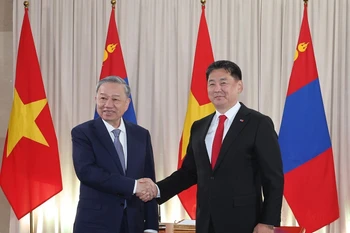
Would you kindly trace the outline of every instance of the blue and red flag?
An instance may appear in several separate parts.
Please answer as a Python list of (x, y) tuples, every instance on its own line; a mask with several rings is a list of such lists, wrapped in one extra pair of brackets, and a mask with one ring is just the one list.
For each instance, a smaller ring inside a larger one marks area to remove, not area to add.
[[(106, 40), (102, 69), (101, 68), (100, 80), (108, 76), (118, 76), (124, 79), (127, 84), (129, 84), (126, 70), (120, 42), (115, 18), (115, 5), (112, 5), (112, 7), (109, 24)], [(136, 117), (134, 109), (133, 102), (130, 95), (131, 101), (127, 111), (124, 113), (123, 118), (128, 121), (132, 122), (136, 124)], [(97, 112), (94, 116), (96, 117)]]
[(284, 195), (296, 218), (300, 226), (304, 227), (307, 233), (313, 232), (334, 221), (339, 218), (339, 210), (333, 157), (332, 146), (324, 109), (316, 64), (308, 21), (307, 10), (307, 3), (304, 6), (304, 13), (298, 43), (295, 54), (293, 66), (289, 83), (279, 137), (279, 141), (281, 149), (284, 169), (285, 182)]

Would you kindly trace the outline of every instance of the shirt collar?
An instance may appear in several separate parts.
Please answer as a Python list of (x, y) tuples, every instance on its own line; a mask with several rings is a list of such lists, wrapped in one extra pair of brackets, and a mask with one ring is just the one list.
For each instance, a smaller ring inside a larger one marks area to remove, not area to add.
[[(104, 120), (102, 118), (102, 120), (106, 127), (109, 133), (111, 133), (115, 128), (110, 124)], [(120, 130), (122, 131), (120, 132), (126, 133), (125, 122), (124, 124), (123, 118), (121, 118), (120, 125), (118, 128)]]
[(229, 121), (232, 121), (234, 117), (235, 117), (241, 106), (240, 102), (237, 101), (237, 103), (227, 111), (223, 114), (222, 114), (216, 110), (215, 116), (214, 117), (217, 122), (220, 115), (225, 115)]

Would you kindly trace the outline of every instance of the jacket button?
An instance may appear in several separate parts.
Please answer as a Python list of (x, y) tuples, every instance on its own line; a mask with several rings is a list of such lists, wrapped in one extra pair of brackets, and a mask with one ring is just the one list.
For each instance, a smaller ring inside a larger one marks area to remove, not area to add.
[(209, 178), (212, 180), (214, 180), (214, 177), (212, 176)]

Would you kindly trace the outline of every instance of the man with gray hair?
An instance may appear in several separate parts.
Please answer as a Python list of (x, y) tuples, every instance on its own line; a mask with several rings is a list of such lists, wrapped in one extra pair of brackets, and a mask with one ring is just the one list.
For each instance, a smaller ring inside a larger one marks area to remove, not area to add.
[(99, 117), (81, 124), (72, 129), (73, 155), (73, 161), (76, 174), (80, 182), (80, 195), (73, 233), (84, 233), (88, 232), (101, 233), (111, 232), (118, 233), (158, 232), (158, 212), (156, 200), (144, 202), (137, 197), (141, 195), (152, 196), (157, 192), (154, 188), (155, 174), (153, 153), (149, 131), (128, 121), (123, 120), (122, 116), (128, 108), (130, 101), (130, 88), (121, 77), (109, 76), (99, 81), (96, 90), (96, 107)]

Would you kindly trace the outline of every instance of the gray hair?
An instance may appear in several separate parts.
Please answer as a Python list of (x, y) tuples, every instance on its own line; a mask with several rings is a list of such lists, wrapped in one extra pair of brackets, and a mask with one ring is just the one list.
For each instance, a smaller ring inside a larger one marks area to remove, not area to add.
[(98, 81), (96, 88), (96, 93), (97, 93), (101, 85), (105, 83), (116, 83), (124, 85), (125, 94), (129, 99), (131, 92), (129, 85), (123, 79), (118, 76), (108, 76)]

